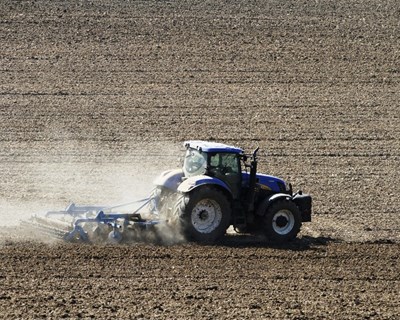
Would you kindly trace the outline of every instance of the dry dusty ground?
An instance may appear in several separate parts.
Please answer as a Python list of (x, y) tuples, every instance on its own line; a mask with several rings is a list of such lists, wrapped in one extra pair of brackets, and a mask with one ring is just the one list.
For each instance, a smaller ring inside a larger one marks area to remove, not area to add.
[[(400, 3), (396, 0), (383, 1), (192, 1), (24, 1), (2, 0), (0, 4), (0, 225), (5, 226), (0, 233), (0, 318), (81, 317), (110, 318), (299, 319), (398, 319), (400, 312), (400, 217), (399, 212), (400, 118)], [(151, 179), (163, 169), (179, 166), (177, 153), (184, 139), (210, 139), (241, 146), (249, 150), (259, 145), (265, 154), (260, 170), (285, 178), (314, 197), (314, 221), (304, 226), (298, 240), (284, 248), (275, 248), (257, 239), (229, 236), (218, 246), (140, 244), (120, 247), (53, 244), (27, 240), (29, 235), (15, 233), (18, 221), (37, 211), (61, 208), (69, 202), (111, 204), (145, 195), (151, 187)]]

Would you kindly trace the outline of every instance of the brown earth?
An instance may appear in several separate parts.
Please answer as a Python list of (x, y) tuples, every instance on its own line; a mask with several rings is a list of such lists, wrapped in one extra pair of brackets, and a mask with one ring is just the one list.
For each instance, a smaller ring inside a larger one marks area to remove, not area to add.
[[(0, 234), (0, 318), (124, 318), (343, 319), (398, 319), (400, 313), (399, 292), (400, 225), (398, 188), (400, 161), (399, 117), (400, 85), (400, 5), (398, 1), (182, 1), (19, 1), (3, 0), (0, 5), (0, 225), (4, 226)], [(154, 175), (167, 168), (177, 167), (181, 141), (186, 139), (216, 140), (243, 147), (249, 151), (259, 145), (264, 153), (259, 170), (288, 179), (292, 185), (314, 195), (314, 216), (312, 224), (304, 224), (298, 240), (282, 248), (272, 247), (261, 240), (230, 235), (218, 246), (140, 244), (120, 247), (75, 245), (28, 240), (30, 235), (18, 233), (18, 221), (37, 211), (61, 208), (69, 202), (107, 204), (128, 201), (149, 192)]]

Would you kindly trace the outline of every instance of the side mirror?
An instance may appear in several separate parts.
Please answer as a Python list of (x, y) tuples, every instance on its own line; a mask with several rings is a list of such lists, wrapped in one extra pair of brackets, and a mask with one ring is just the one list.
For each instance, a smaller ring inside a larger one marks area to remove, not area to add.
[(255, 158), (257, 153), (258, 152), (260, 147), (258, 146), (253, 152), (253, 158)]

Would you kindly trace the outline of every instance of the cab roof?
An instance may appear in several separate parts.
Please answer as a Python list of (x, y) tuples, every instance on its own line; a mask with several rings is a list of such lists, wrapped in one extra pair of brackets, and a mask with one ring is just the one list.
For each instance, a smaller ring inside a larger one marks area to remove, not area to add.
[(220, 143), (215, 142), (203, 141), (195, 140), (191, 140), (189, 141), (185, 141), (183, 145), (187, 148), (192, 148), (205, 152), (219, 152), (234, 153), (239, 154), (243, 153), (243, 149), (235, 147)]

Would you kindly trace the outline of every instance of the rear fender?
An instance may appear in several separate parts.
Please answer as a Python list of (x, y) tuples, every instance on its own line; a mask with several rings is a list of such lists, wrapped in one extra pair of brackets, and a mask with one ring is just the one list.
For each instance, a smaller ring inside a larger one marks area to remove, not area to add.
[(292, 198), (289, 194), (281, 193), (277, 193), (268, 197), (261, 202), (258, 207), (256, 211), (256, 215), (260, 216), (264, 216), (265, 213), (270, 205), (274, 202), (278, 200), (284, 199), (288, 200), (292, 200)]
[(232, 195), (232, 192), (228, 185), (219, 179), (208, 176), (202, 175), (198, 175), (200, 176), (196, 176), (190, 177), (182, 182), (179, 186), (177, 190), (182, 193), (186, 193), (191, 191), (201, 186), (208, 185), (216, 185), (221, 187), (231, 195)]
[(175, 192), (178, 188), (178, 187), (182, 182), (183, 175), (183, 171), (180, 169), (176, 169), (174, 170), (170, 170), (162, 172), (154, 181), (153, 184), (156, 186), (161, 186), (171, 190)]

